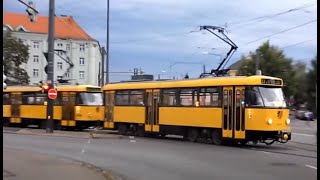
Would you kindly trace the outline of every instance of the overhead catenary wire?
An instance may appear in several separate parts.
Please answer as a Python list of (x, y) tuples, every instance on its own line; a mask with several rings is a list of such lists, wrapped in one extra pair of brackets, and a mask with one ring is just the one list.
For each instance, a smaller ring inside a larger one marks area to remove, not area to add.
[(241, 25), (236, 27), (239, 27), (237, 28), (245, 26), (255, 23), (257, 23), (262, 22), (269, 19), (289, 13), (295, 12), (296, 11), (301, 10), (305, 8), (313, 6), (317, 4), (316, 1), (314, 2), (297, 7), (284, 11), (277, 13), (269, 15), (253, 18), (243, 22), (241, 21), (234, 22), (228, 23), (226, 24), (229, 25)]
[(159, 34), (158, 36), (149, 37), (149, 38), (136, 39), (121, 41), (113, 41), (109, 43), (116, 44), (133, 43), (138, 42), (148, 41), (153, 40), (160, 39), (164, 37), (177, 36), (183, 36), (196, 32), (200, 31), (198, 30), (192, 30), (188, 31), (175, 33)]
[(249, 42), (245, 44), (241, 45), (243, 46), (248, 45), (252, 43), (256, 42), (263, 39), (271, 37), (276, 35), (281, 34), (288, 31), (304, 26), (312, 23), (317, 21), (317, 19), (301, 24), (300, 25), (289, 28), (275, 33), (270, 35), (265, 36)]
[(317, 39), (317, 37), (312, 39), (311, 39), (299, 42), (294, 44), (288, 45), (284, 47), (281, 48), (282, 50), (287, 48), (296, 46), (304, 43), (312, 41)]

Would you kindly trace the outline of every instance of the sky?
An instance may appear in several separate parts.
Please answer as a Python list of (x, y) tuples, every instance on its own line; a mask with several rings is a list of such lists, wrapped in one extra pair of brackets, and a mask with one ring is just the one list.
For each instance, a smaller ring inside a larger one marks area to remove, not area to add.
[[(110, 81), (130, 80), (130, 74), (120, 74), (114, 72), (132, 72), (134, 68), (140, 68), (147, 74), (152, 74), (157, 78), (173, 78), (171, 77), (182, 78), (187, 72), (191, 78), (197, 78), (203, 70), (204, 64), (207, 71), (217, 68), (222, 58), (224, 58), (229, 50), (230, 46), (206, 30), (200, 30), (200, 26), (208, 25), (226, 28), (225, 34), (239, 47), (225, 66), (226, 68), (241, 58), (256, 50), (262, 43), (267, 41), (283, 50), (287, 57), (292, 58), (295, 62), (300, 61), (306, 63), (309, 67), (311, 59), (315, 57), (317, 53), (316, 47), (317, 43), (317, 2), (310, 0), (305, 1), (299, 0), (265, 0), (257, 1), (247, 0), (227, 1), (197, 0), (110, 0), (109, 42)], [(102, 46), (106, 47), (107, 7), (107, 0), (92, 0), (88, 1), (70, 0), (55, 0), (55, 14), (72, 16), (89, 35), (98, 41)], [(19, 13), (26, 13), (26, 7), (17, 0), (4, 0), (4, 11)], [(40, 15), (48, 15), (49, 0), (33, 0)]]

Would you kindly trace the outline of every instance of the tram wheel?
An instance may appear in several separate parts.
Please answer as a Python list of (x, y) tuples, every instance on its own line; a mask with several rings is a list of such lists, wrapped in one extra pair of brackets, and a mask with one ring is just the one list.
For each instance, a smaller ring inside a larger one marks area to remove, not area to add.
[(217, 145), (221, 145), (223, 141), (222, 140), (222, 134), (221, 130), (215, 129), (214, 131), (213, 129), (212, 136), (212, 140), (213, 144)]
[(199, 134), (198, 130), (194, 128), (192, 128), (188, 130), (188, 140), (192, 142), (196, 142), (198, 138)]
[(119, 124), (118, 126), (118, 130), (120, 135), (126, 135), (127, 131), (127, 127), (126, 124)]
[(136, 131), (137, 136), (142, 137), (146, 136), (145, 135), (145, 133), (144, 126), (138, 126), (137, 129), (137, 133)]

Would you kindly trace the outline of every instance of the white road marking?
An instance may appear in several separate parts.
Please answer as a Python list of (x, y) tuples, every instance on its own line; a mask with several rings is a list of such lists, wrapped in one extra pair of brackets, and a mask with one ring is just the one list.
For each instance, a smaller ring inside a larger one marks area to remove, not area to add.
[(81, 154), (85, 153), (85, 149), (82, 149)]
[(270, 152), (262, 151), (263, 153), (270, 154)]
[(136, 140), (130, 140), (130, 142), (136, 142)]
[(291, 133), (294, 135), (306, 136), (310, 137), (314, 137), (315, 135), (308, 134), (296, 133)]
[(310, 168), (318, 170), (316, 169), (318, 168), (310, 165), (305, 165), (305, 166)]
[(316, 131), (318, 129), (304, 127), (291, 127), (291, 129), (295, 129), (306, 130), (315, 130)]
[(133, 136), (129, 136), (129, 139), (134, 139), (136, 137)]
[(90, 144), (91, 141), (89, 139), (87, 143)]

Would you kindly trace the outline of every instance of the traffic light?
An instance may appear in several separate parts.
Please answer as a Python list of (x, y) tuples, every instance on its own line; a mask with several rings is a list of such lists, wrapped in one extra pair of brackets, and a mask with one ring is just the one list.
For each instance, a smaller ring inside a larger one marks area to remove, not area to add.
[[(34, 9), (35, 9), (35, 4), (34, 6), (33, 2), (30, 1), (29, 4), (30, 7), (28, 7), (26, 11), (28, 14), (29, 18), (31, 22), (35, 22), (36, 21), (36, 17), (37, 13)], [(31, 6), (33, 8), (30, 8)]]
[[(48, 62), (48, 54), (49, 53), (45, 52), (43, 53), (45, 57), (47, 62)], [(44, 69), (45, 73), (48, 74), (48, 64), (47, 64)]]
[(49, 91), (50, 87), (51, 86), (47, 83), (43, 83), (42, 85), (41, 83), (41, 87), (40, 85), (42, 93), (47, 93)]

